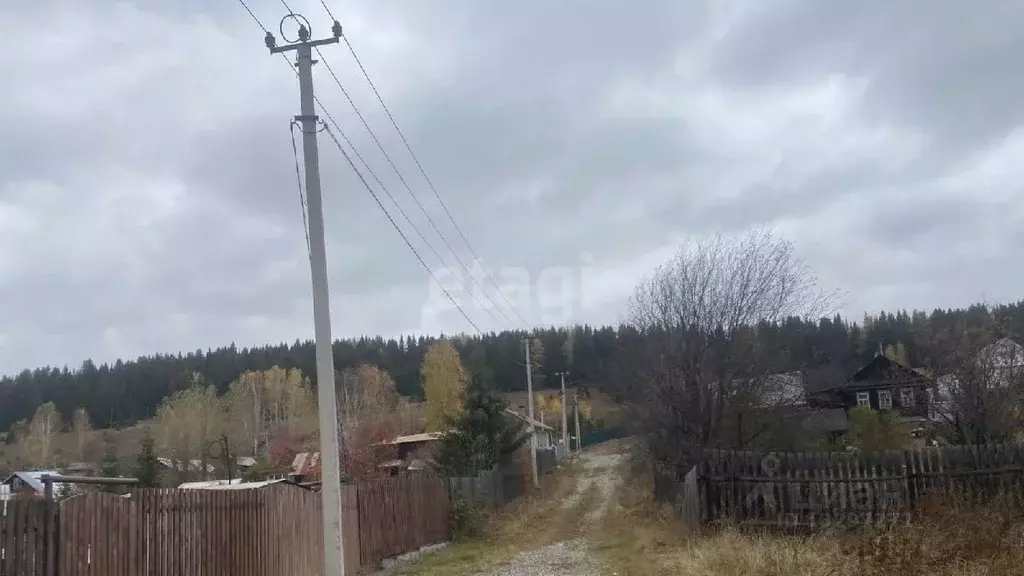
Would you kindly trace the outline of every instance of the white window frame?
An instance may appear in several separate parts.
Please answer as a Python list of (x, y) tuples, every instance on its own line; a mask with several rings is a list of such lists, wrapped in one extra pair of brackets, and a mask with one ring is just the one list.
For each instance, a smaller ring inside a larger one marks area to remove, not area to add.
[(912, 407), (916, 404), (915, 397), (913, 389), (909, 388), (904, 388), (900, 390), (901, 405), (904, 407)]
[(856, 394), (857, 404), (859, 406), (866, 406), (870, 408), (870, 396), (869, 392), (859, 392)]
[(893, 409), (892, 398), (892, 390), (878, 390), (878, 403), (880, 411), (889, 410)]

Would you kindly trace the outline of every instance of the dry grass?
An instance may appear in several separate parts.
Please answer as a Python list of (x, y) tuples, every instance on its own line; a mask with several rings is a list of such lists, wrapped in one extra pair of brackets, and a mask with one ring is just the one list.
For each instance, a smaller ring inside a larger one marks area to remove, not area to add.
[[(545, 480), (541, 495), (515, 503), (489, 520), (485, 538), (455, 545), (397, 573), (409, 576), (473, 576), (490, 572), (520, 552), (540, 548), (556, 542), (585, 537), (602, 567), (601, 574), (628, 576), (968, 576), (1024, 575), (1024, 515), (999, 501), (975, 508), (945, 501), (928, 506), (915, 522), (887, 529), (826, 533), (808, 537), (795, 537), (769, 532), (754, 532), (731, 527), (704, 530), (699, 534), (692, 533), (673, 517), (671, 510), (652, 501), (650, 494), (651, 480), (630, 474), (631, 462), (625, 461), (621, 471), (627, 479), (618, 489), (615, 504), (598, 527), (582, 521), (598, 496), (592, 491), (567, 508), (563, 505), (583, 471), (578, 467), (561, 471)], [(598, 447), (595, 451), (624, 452), (627, 446), (621, 442)]]
[(794, 537), (773, 533), (724, 528), (693, 534), (671, 517), (671, 511), (654, 503), (649, 495), (649, 482), (634, 478), (620, 488), (618, 512), (606, 520), (604, 527), (589, 536), (609, 572), (624, 576), (738, 576), (742, 575), (917, 576), (971, 576), (1024, 574), (1024, 516), (997, 502), (980, 508), (945, 504), (930, 506), (914, 523), (880, 531), (822, 534), (810, 537)]

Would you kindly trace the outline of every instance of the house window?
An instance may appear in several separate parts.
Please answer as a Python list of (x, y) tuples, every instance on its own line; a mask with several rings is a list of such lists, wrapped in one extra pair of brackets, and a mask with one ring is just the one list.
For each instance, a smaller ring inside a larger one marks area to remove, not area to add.
[(912, 389), (908, 388), (902, 388), (901, 391), (901, 405), (904, 407), (911, 407), (915, 404), (914, 399), (914, 393)]
[(892, 410), (892, 395), (890, 390), (880, 390), (878, 393), (878, 398), (879, 410)]
[(868, 392), (857, 392), (857, 402), (858, 406), (863, 406), (870, 407), (870, 397)]

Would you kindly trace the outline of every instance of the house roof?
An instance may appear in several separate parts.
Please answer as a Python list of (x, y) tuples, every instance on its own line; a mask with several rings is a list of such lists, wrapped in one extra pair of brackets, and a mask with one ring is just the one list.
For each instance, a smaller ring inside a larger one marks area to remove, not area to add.
[(880, 386), (890, 386), (894, 384), (905, 386), (929, 386), (933, 383), (927, 376), (913, 369), (880, 354), (876, 354), (874, 358), (855, 372), (851, 377), (841, 384), (820, 390), (829, 391), (840, 389), (869, 388)]
[[(184, 467), (181, 461), (163, 457), (158, 457), (157, 459), (160, 464), (167, 468), (181, 471)], [(197, 471), (203, 469), (202, 461), (198, 459), (190, 459), (188, 465), (188, 471)], [(214, 465), (207, 463), (206, 466), (207, 473), (212, 473), (216, 470)]]
[(552, 427), (530, 418), (527, 416), (521, 415), (514, 411), (510, 409), (506, 409), (505, 412), (519, 419), (528, 424), (532, 424), (533, 428), (539, 428), (542, 430), (554, 432), (552, 431), (556, 430)]
[(203, 482), (193, 482), (180, 484), (177, 489), (186, 490), (240, 490), (257, 489), (276, 484), (283, 484), (298, 485), (287, 480), (281, 479), (270, 480), (254, 482), (243, 482), (239, 479), (234, 479), (230, 481), (226, 480), (219, 480)]
[(240, 467), (251, 467), (255, 465), (257, 461), (256, 457), (246, 456), (240, 456), (236, 458), (236, 465)]
[(319, 474), (320, 468), (320, 452), (305, 452), (297, 454), (293, 460), (291, 468), (291, 473), (297, 475), (315, 475)]
[(427, 433), (422, 433), (395, 437), (394, 439), (380, 443), (382, 445), (393, 445), (415, 443), (430, 442), (438, 440), (441, 437), (442, 433), (438, 432), (429, 432)]
[[(46, 490), (41, 478), (45, 475), (52, 476), (61, 476), (60, 472), (55, 470), (35, 470), (33, 471), (20, 471), (14, 473), (3, 481), (3, 484), (10, 485), (15, 477), (20, 478), (23, 482), (27, 484), (36, 492), (41, 494)], [(62, 488), (62, 483), (54, 483), (54, 491), (57, 492)]]

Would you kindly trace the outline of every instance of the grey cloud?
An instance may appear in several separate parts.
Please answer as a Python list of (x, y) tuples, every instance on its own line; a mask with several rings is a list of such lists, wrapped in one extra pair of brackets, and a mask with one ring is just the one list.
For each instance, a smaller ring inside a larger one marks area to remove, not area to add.
[[(493, 274), (523, 268), (534, 295), (520, 310), (532, 322), (557, 321), (558, 267), (575, 276), (593, 266), (598, 281), (574, 288), (573, 319), (594, 322), (617, 321), (629, 285), (682, 237), (777, 222), (823, 277), (854, 295), (846, 311), (857, 317), (863, 309), (965, 304), (982, 296), (1012, 298), (1021, 280), (1011, 247), (1024, 229), (1020, 193), (1004, 183), (1018, 177), (1013, 148), (999, 148), (1021, 119), (1021, 86), (1011, 66), (1020, 40), (1013, 28), (1019, 8), (1009, 2), (972, 6), (952, 2), (831, 4), (791, 0), (764, 7), (733, 1), (612, 3), (573, 1), (500, 4), (453, 0), (428, 3), (411, 1), (331, 3), (449, 207)], [(138, 1), (131, 4), (46, 3), (0, 8), (0, 22), (33, 19), (54, 23), (43, 40), (64, 34), (65, 47), (32, 38), (28, 58), (0, 55), (15, 88), (0, 95), (0, 215), (28, 213), (36, 223), (0, 230), (0, 303), (0, 343), (0, 373), (28, 366), (214, 346), (307, 338), (312, 333), (308, 271), (287, 122), (298, 110), (297, 88), (288, 68), (262, 48), (262, 33), (238, 6)], [(458, 311), (430, 314), (437, 295), (428, 277), (323, 133), (320, 138), (335, 335), (468, 330)], [(342, 45), (323, 50), (434, 220), (468, 264), (470, 257)], [(316, 70), (317, 92), (386, 186), (439, 251), (447, 252), (323, 69)], [(330, 24), (315, 0), (291, 2), (322, 32)], [(455, 291), (479, 326), (489, 330), (503, 327), (463, 294)], [(282, 10), (277, 2), (254, 1), (256, 14), (275, 29)], [(394, 215), (434, 271), (443, 267), (409, 227)], [(129, 51), (109, 37), (110, 26), (125, 30), (124, 42), (145, 37)], [(995, 154), (994, 166), (980, 170), (986, 154)]]

